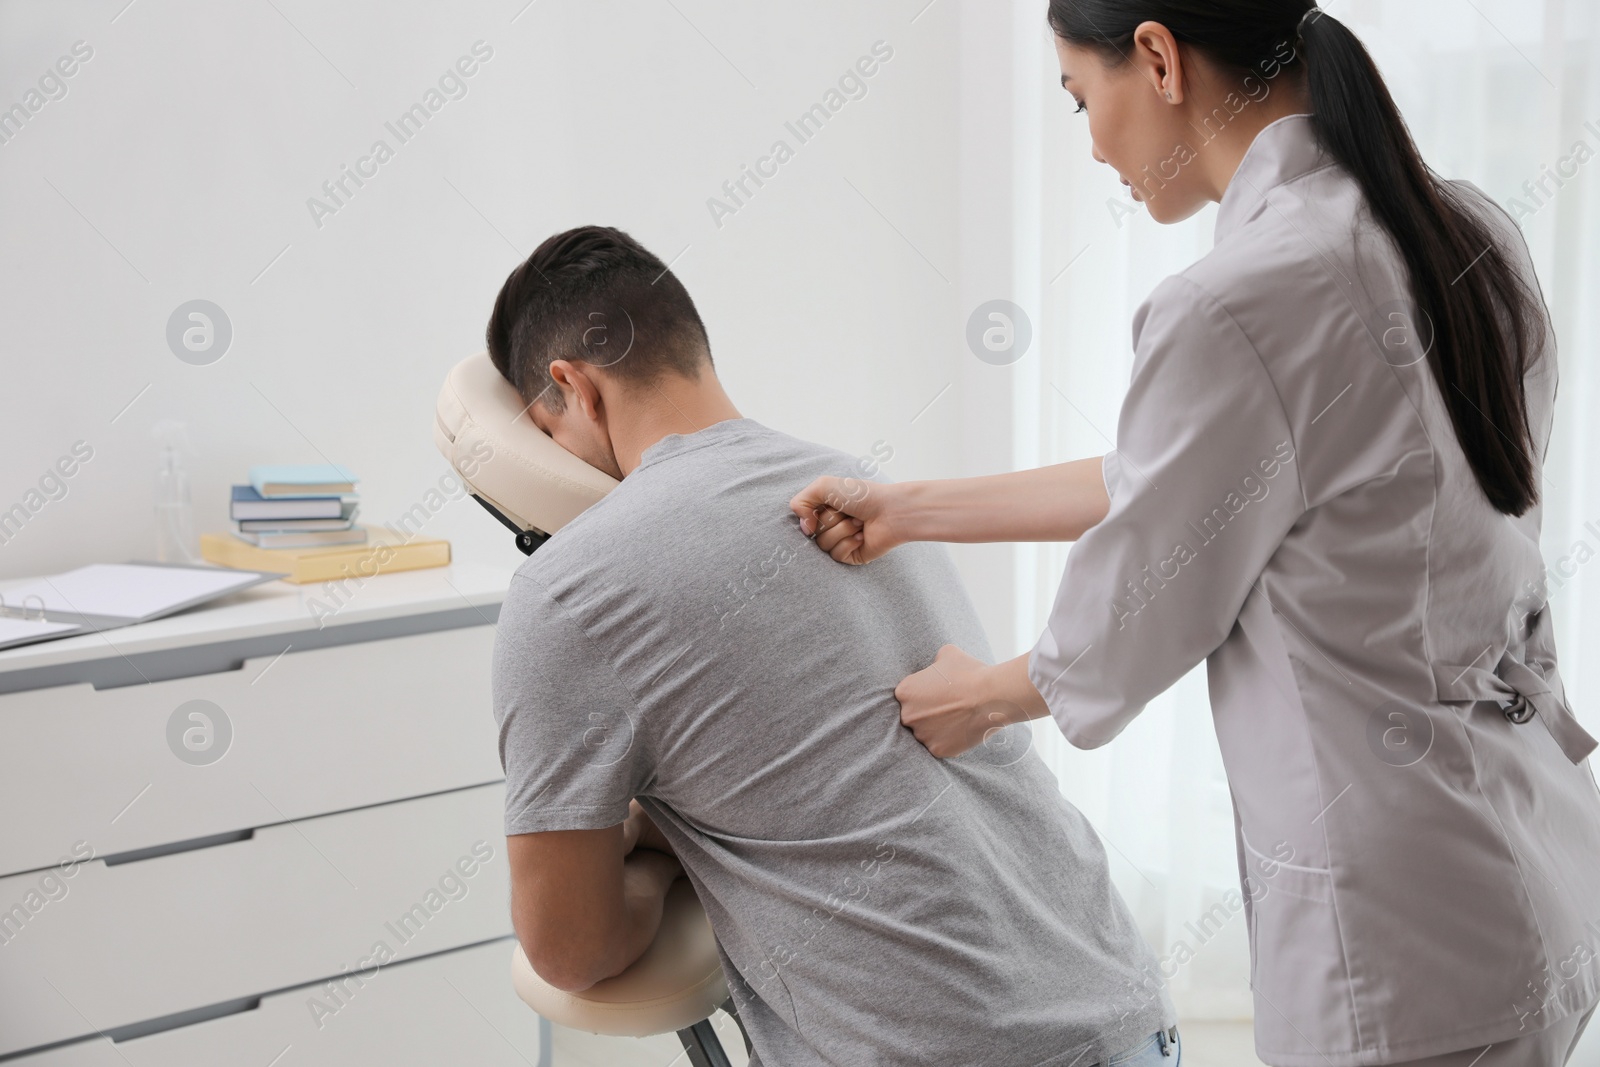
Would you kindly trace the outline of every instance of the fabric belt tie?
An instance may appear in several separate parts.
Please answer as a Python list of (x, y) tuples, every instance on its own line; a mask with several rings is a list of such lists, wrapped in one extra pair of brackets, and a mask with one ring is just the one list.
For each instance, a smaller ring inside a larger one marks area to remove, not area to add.
[(1526, 723), (1537, 715), (1563, 752), (1574, 764), (1581, 763), (1600, 744), (1583, 728), (1563, 696), (1558, 694), (1559, 675), (1553, 662), (1546, 665), (1533, 653), (1536, 648), (1548, 647), (1542, 639), (1548, 634), (1548, 610), (1541, 610), (1535, 617), (1533, 631), (1528, 638), (1526, 659), (1520, 659), (1508, 648), (1493, 669), (1471, 666), (1433, 665), (1439, 699), (1443, 702), (1467, 702), (1493, 700), (1510, 703), (1503, 709), (1507, 719), (1514, 723)]

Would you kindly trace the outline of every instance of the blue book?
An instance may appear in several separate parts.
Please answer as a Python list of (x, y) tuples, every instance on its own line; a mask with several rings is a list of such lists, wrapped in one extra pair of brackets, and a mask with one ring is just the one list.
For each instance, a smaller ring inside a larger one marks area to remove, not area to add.
[(273, 465), (255, 466), (250, 469), (249, 480), (256, 492), (264, 498), (299, 497), (338, 497), (354, 492), (357, 478), (349, 469), (338, 465), (320, 464), (316, 465)]
[(284, 497), (270, 498), (261, 496), (252, 485), (233, 486), (229, 517), (237, 521), (250, 520), (271, 520), (286, 521), (320, 519), (341, 519), (353, 517), (355, 506), (336, 496)]

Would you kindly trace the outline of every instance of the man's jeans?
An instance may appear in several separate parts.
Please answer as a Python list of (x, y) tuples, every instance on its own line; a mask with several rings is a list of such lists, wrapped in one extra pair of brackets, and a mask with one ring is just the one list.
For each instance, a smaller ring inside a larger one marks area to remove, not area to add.
[(1101, 1067), (1181, 1067), (1181, 1044), (1176, 1027), (1171, 1030), (1153, 1034), (1137, 1045), (1112, 1057)]

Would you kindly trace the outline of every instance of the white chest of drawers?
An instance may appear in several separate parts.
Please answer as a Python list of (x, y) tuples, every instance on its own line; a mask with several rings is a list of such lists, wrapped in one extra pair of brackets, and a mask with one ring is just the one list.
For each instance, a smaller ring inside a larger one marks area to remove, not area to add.
[(460, 566), (369, 579), (321, 626), (311, 606), (324, 590), (272, 583), (208, 608), (137, 627), (0, 652), (0, 1062), (23, 1067), (102, 1064), (388, 1064), (400, 1062), (548, 1063), (549, 1035), (510, 991), (508, 884), (501, 819), (502, 777), (489, 696), (493, 627), (510, 571)]

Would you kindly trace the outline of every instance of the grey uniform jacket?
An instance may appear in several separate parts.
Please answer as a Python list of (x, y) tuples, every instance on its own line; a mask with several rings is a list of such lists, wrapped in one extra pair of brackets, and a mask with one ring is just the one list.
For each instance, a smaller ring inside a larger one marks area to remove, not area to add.
[[(1135, 364), (1113, 451), (1103, 461), (1111, 512), (1073, 548), (1048, 627), (1029, 657), (1029, 673), (1069, 740), (1083, 748), (1107, 743), (1152, 699), (1204, 658), (1218, 736), (1233, 794), (1243, 895), (1247, 899), (1259, 1056), (1280, 1067), (1338, 1067), (1413, 1059), (1529, 1034), (1600, 1000), (1600, 795), (1586, 757), (1594, 745), (1568, 708), (1556, 664), (1539, 549), (1540, 509), (1514, 519), (1494, 511), (1474, 481), (1425, 358), (1428, 324), (1413, 322), (1403, 263), (1348, 173), (1321, 153), (1309, 116), (1290, 116), (1264, 129), (1222, 200), (1212, 253), (1156, 289), (1134, 320)], [(1548, 445), (1557, 377), (1553, 334), (1525, 380), (1538, 458)], [(1506, 214), (1464, 182), (1458, 192), (1485, 218), (1536, 289), (1525, 245)]]

